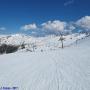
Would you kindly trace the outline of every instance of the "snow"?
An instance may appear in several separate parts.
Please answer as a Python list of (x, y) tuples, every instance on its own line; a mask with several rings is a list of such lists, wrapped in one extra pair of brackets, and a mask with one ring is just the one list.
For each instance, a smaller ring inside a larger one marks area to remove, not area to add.
[[(0, 35), (0, 44), (4, 44), (2, 43), (6, 44), (10, 44), (19, 45), (23, 43), (24, 42), (26, 44), (34, 43), (38, 46), (43, 46), (52, 45), (50, 46), (54, 45), (52, 46), (56, 45), (60, 46), (61, 42), (58, 42), (58, 41), (60, 37), (61, 36), (55, 36), (53, 35), (45, 37), (33, 37), (22, 34), (16, 34), (12, 35)], [(65, 36), (63, 36), (65, 39), (64, 43), (67, 43), (64, 45), (69, 45), (69, 44), (74, 42), (78, 39), (82, 39), (80, 38), (87, 36), (84, 34), (80, 34), (80, 35), (76, 33), (76, 34), (69, 35)]]
[[(78, 43), (71, 46), (63, 49), (59, 48), (56, 50), (51, 50), (53, 51), (47, 50), (43, 52), (37, 51), (39, 52), (16, 52), (16, 53), (0, 55), (0, 87), (18, 87), (18, 90), (89, 90), (90, 88), (90, 46), (90, 37), (85, 38), (85, 39), (78, 41)], [(48, 37), (47, 37), (43, 39), (40, 39), (39, 37), (40, 42), (45, 44), (46, 45), (45, 43), (49, 43), (51, 44), (48, 39)], [(59, 37), (55, 37), (53, 38), (52, 38), (51, 42), (55, 42)], [(73, 40), (75, 41), (76, 39), (74, 38)], [(40, 41), (44, 40), (44, 42), (42, 42)], [(67, 36), (70, 37), (72, 36)], [(39, 49), (41, 48), (40, 46)]]

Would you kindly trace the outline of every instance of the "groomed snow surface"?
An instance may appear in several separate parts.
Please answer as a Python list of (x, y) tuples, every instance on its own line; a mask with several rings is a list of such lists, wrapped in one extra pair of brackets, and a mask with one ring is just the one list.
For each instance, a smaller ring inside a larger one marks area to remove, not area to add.
[(90, 90), (90, 37), (80, 41), (77, 45), (72, 45), (74, 46), (63, 48), (65, 49), (60, 49), (60, 48), (54, 51), (53, 49), (53, 51), (37, 52), (18, 52), (11, 54), (0, 55), (0, 87), (18, 87), (18, 90)]

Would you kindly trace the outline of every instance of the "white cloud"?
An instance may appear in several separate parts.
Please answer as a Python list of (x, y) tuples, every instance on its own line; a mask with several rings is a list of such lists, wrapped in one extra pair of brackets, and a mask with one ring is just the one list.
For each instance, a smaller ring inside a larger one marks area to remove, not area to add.
[(34, 33), (38, 34), (42, 33), (43, 34), (49, 35), (47, 34), (54, 34), (59, 35), (60, 33), (69, 32), (73, 32), (71, 31), (75, 29), (75, 28), (71, 22), (69, 23), (68, 23), (64, 21), (56, 20), (52, 20), (54, 21), (48, 21), (39, 25), (39, 27), (36, 26), (36, 24), (32, 24), (24, 25), (21, 29), (25, 31), (32, 30), (34, 30)]
[(56, 32), (63, 31), (65, 28), (67, 24), (66, 22), (58, 21), (60, 20), (57, 20), (53, 21), (49, 21), (45, 23), (42, 24), (42, 28), (45, 30), (56, 31)]
[(30, 24), (22, 26), (21, 29), (25, 31), (29, 30), (33, 30), (37, 29), (37, 25), (34, 23), (32, 24)]
[(63, 4), (65, 5), (63, 6), (67, 6), (70, 5), (74, 3), (74, 0), (69, 0)]
[(7, 29), (4, 27), (0, 27), (0, 31), (3, 31)]
[(65, 29), (71, 30), (72, 31), (73, 30), (77, 28), (72, 24), (74, 23), (68, 23), (67, 28)]
[[(37, 26), (35, 23), (31, 24), (28, 24), (21, 27), (21, 29), (25, 31), (31, 30), (35, 30), (33, 31), (32, 31), (32, 35), (34, 33), (39, 35), (40, 34), (49, 35), (50, 34), (54, 34), (58, 35), (62, 32), (63, 33), (70, 33), (71, 31), (71, 34), (73, 30), (76, 31), (80, 30), (84, 31), (82, 30), (90, 31), (90, 16), (85, 16), (75, 22), (74, 20), (74, 22), (72, 21), (68, 22), (59, 20), (48, 21)], [(5, 28), (0, 28), (0, 29), (5, 30)]]
[(69, 28), (70, 30), (74, 30), (76, 28), (72, 25), (70, 25)]
[(90, 16), (87, 16), (83, 17), (76, 22), (76, 25), (84, 29), (89, 30), (90, 30)]

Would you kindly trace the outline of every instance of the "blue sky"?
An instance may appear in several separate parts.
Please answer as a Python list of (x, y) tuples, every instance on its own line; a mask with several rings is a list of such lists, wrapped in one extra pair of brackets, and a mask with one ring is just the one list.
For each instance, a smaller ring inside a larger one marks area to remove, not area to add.
[(0, 0), (0, 27), (4, 27), (6, 28), (5, 32), (20, 32), (20, 27), (26, 24), (33, 23), (37, 23), (38, 25), (44, 22), (46, 22), (50, 20), (60, 20), (69, 22), (70, 21), (75, 21), (84, 16), (89, 16), (90, 14), (90, 0)]

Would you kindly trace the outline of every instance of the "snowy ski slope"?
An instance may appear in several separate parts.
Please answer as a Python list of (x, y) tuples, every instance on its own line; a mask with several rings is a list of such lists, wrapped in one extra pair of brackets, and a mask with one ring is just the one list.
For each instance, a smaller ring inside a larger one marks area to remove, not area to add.
[(80, 41), (77, 45), (73, 45), (73, 46), (62, 49), (58, 48), (60, 49), (54, 51), (36, 52), (18, 52), (11, 54), (5, 54), (0, 56), (0, 87), (18, 87), (18, 90), (90, 90), (90, 37)]

